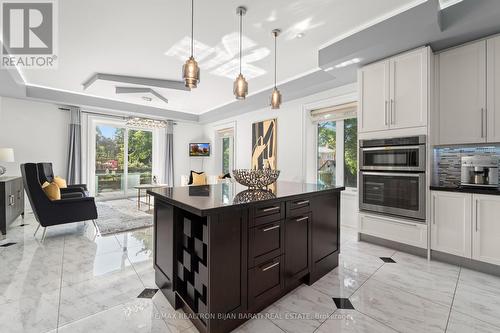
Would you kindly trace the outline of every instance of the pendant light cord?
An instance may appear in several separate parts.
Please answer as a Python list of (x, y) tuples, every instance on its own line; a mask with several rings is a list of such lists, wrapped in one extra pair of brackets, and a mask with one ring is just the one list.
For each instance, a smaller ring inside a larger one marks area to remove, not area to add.
[(240, 40), (239, 51), (240, 65), (239, 63), (240, 74), (241, 76), (242, 70), (242, 12), (240, 9)]
[(191, 23), (191, 57), (195, 56), (194, 55), (194, 0), (191, 0), (191, 14), (192, 18)]
[(274, 37), (274, 46), (275, 50), (274, 61), (274, 83), (275, 83), (274, 87), (276, 88), (277, 84), (277, 36), (275, 32)]

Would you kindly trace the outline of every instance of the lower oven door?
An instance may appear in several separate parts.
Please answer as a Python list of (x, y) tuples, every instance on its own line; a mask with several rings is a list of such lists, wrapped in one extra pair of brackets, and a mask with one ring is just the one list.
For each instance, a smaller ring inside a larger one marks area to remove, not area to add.
[(402, 173), (380, 172), (372, 172), (360, 171), (360, 194), (359, 198), (361, 210), (381, 213), (385, 213), (409, 218), (425, 220), (426, 216), (425, 205), (425, 187), (426, 181), (424, 173)]

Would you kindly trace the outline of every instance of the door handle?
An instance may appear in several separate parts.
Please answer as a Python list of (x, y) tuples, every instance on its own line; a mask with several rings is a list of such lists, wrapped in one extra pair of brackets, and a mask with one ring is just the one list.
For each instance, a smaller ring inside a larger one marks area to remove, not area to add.
[(305, 216), (307, 217), (304, 217), (296, 219), (296, 222), (301, 222), (309, 219), (309, 217)]
[(272, 230), (280, 228), (280, 225), (277, 225), (273, 226), (262, 229), (263, 232), (267, 232)]
[(309, 204), (309, 200), (305, 200), (303, 201), (297, 202), (294, 204), (299, 205)]
[(263, 209), (262, 208), (262, 212), (267, 212), (279, 210), (281, 208), (278, 206), (274, 206), (276, 207), (271, 207)]
[(263, 272), (264, 272), (277, 266), (281, 263), (277, 262), (275, 263), (274, 263), (266, 267), (261, 269), (262, 271)]

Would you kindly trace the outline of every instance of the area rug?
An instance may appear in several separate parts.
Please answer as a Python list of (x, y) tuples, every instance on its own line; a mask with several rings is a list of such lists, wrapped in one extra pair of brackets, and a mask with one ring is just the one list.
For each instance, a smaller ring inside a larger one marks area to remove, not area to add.
[(112, 234), (124, 232), (153, 226), (153, 216), (147, 204), (141, 205), (141, 210), (138, 210), (136, 200), (126, 199), (116, 200), (100, 201), (96, 202), (98, 213), (97, 226), (101, 235)]

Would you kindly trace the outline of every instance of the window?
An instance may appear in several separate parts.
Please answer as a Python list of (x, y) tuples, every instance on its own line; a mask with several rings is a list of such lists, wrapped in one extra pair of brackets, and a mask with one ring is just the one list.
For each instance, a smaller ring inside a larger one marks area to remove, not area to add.
[(344, 120), (344, 185), (344, 186), (349, 187), (357, 187), (357, 169), (358, 163), (357, 159), (358, 145), (357, 122), (357, 118), (351, 118)]
[(234, 132), (233, 128), (229, 128), (225, 129), (219, 130), (216, 133), (217, 139), (218, 137), (219, 147), (217, 157), (221, 174), (225, 174), (229, 173), (233, 170), (234, 160)]
[(230, 137), (223, 137), (222, 140), (222, 174), (226, 174), (230, 172), (230, 160), (231, 156), (230, 147)]
[(357, 132), (356, 103), (350, 103), (330, 108), (315, 110), (311, 112), (311, 116), (317, 127), (317, 179), (318, 183), (330, 185), (343, 185), (347, 187), (357, 187)]

